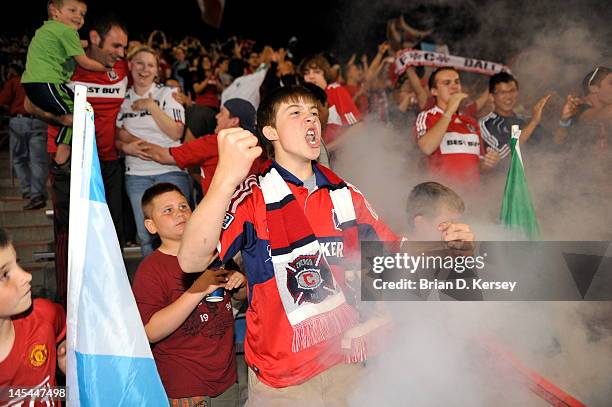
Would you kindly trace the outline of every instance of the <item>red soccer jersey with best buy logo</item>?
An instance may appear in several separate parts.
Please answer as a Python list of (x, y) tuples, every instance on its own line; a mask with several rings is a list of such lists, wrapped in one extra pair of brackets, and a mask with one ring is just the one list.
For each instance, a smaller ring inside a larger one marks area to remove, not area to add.
[[(479, 183), (480, 160), (483, 150), (478, 123), (472, 117), (460, 114), (454, 114), (440, 145), (434, 152), (427, 157), (430, 174), (435, 177), (441, 177), (443, 181), (448, 181), (454, 184)], [(436, 124), (444, 112), (441, 108), (436, 106), (419, 114), (416, 121), (416, 133), (417, 139), (421, 137)]]
[[(69, 85), (72, 89), (76, 84), (88, 86), (87, 99), (94, 109), (94, 122), (96, 130), (96, 140), (99, 157), (101, 161), (110, 161), (119, 159), (118, 152), (115, 146), (116, 119), (124, 100), (129, 80), (129, 70), (127, 61), (121, 59), (116, 62), (112, 70), (107, 72), (101, 72), (89, 71), (77, 65)], [(47, 147), (49, 152), (55, 152), (57, 148), (54, 141), (57, 134), (58, 128), (54, 126), (49, 126), (48, 135), (49, 134)]]

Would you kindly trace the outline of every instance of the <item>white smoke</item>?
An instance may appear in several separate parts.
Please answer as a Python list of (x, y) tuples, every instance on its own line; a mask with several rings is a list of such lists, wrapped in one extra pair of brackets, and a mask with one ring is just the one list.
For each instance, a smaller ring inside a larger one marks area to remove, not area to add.
[[(548, 405), (507, 369), (500, 372), (499, 359), (483, 350), (482, 339), (491, 337), (525, 364), (567, 393), (590, 406), (606, 406), (612, 395), (612, 303), (582, 302), (404, 302), (387, 303), (394, 314), (396, 327), (392, 342), (384, 354), (370, 362), (351, 405), (418, 406), (517, 406)], [(610, 240), (609, 219), (610, 190), (602, 182), (604, 175), (599, 163), (576, 157), (583, 169), (578, 172), (566, 172), (568, 156), (539, 147), (530, 150), (527, 143), (523, 151), (530, 185), (543, 234), (549, 240)], [(367, 119), (363, 131), (353, 137), (337, 155), (335, 170), (359, 187), (384, 220), (399, 233), (406, 232), (406, 199), (414, 184), (428, 180), (422, 165), (422, 155), (416, 148), (411, 128), (400, 132)], [(502, 171), (484, 179), (482, 192), (476, 196), (464, 196), (467, 206), (466, 220), (471, 224), (479, 240), (513, 240), (497, 222), (506, 174)], [(526, 283), (536, 291), (543, 282), (535, 275)], [(609, 196), (604, 202), (586, 199), (584, 193), (594, 196)], [(581, 179), (586, 173), (595, 183), (584, 183)], [(524, 258), (525, 262), (542, 260)]]
[[(545, 406), (549, 404), (534, 394), (516, 377), (499, 371), (498, 360), (482, 351), (484, 338), (489, 338), (517, 357), (521, 362), (588, 406), (609, 406), (612, 399), (612, 302), (399, 302), (387, 303), (394, 317), (396, 330), (386, 351), (368, 362), (364, 377), (352, 399), (352, 406), (372, 405), (389, 406)], [(534, 103), (545, 94), (553, 95), (544, 111), (542, 126), (548, 130), (548, 139), (526, 143), (522, 148), (528, 182), (544, 240), (612, 240), (612, 184), (609, 180), (612, 157), (587, 144), (593, 141), (582, 134), (571, 134), (576, 139), (562, 146), (553, 145), (552, 134), (557, 125), (562, 105), (567, 94), (580, 94), (582, 78), (597, 65), (611, 66), (609, 4), (593, 0), (464, 2), (435, 0), (420, 4), (444, 8), (450, 21), (460, 6), (475, 13), (478, 24), (467, 36), (448, 43), (452, 54), (498, 61), (509, 64), (520, 85), (519, 111), (529, 114)], [(412, 187), (428, 178), (423, 166), (423, 155), (417, 150), (412, 128), (395, 131), (368, 118), (363, 132), (350, 140), (337, 155), (335, 171), (362, 190), (382, 218), (398, 233), (406, 232), (406, 199)], [(465, 221), (469, 222), (479, 240), (513, 240), (499, 224), (498, 220), (506, 173), (502, 170), (483, 176), (481, 193), (476, 196), (464, 196), (466, 207)], [(380, 25), (381, 9), (408, 12), (405, 2), (386, 0), (375, 4), (368, 14), (359, 11), (366, 1), (347, 4), (347, 17), (362, 33)], [(537, 288), (538, 276), (533, 276), (533, 285)]]

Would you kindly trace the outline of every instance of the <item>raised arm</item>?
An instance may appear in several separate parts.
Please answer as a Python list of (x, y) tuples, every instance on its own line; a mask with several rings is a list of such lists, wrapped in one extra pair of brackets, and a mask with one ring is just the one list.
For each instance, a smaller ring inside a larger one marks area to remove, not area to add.
[(440, 118), (431, 128), (427, 130), (425, 134), (418, 139), (418, 145), (422, 152), (428, 155), (432, 154), (439, 147), (452, 119), (452, 116), (457, 110), (461, 101), (467, 97), (468, 95), (464, 93), (457, 93), (450, 96), (447, 108)]
[(378, 52), (367, 69), (366, 70), (365, 81), (372, 82), (376, 77), (380, 71), (382, 64), (383, 57), (385, 56), (389, 48), (388, 43), (384, 42), (378, 46)]
[(249, 132), (240, 128), (229, 128), (221, 131), (218, 136), (219, 161), (210, 188), (202, 201), (195, 210), (187, 224), (181, 242), (178, 258), (181, 269), (186, 272), (197, 272), (207, 268), (214, 258), (215, 253), (227, 207), (236, 188), (246, 177), (254, 160), (262, 153), (262, 149), (257, 144), (257, 138)]
[(559, 126), (555, 129), (554, 134), (554, 142), (557, 144), (564, 144), (567, 138), (568, 132), (567, 130), (571, 124), (571, 120), (577, 112), (580, 105), (584, 103), (582, 99), (573, 95), (568, 95), (560, 116)]
[(552, 96), (550, 95), (546, 95), (540, 99), (533, 107), (533, 113), (530, 121), (521, 132), (521, 135), (519, 141), (522, 144), (526, 142), (531, 136), (539, 124), (541, 120), (542, 116), (542, 112), (546, 104)]
[(407, 77), (416, 95), (419, 108), (424, 109), (427, 103), (429, 97), (429, 93), (425, 87), (421, 83), (414, 67), (409, 66), (406, 71)]
[(476, 106), (476, 112), (480, 112), (489, 100), (490, 94), (488, 90), (489, 89), (486, 89), (480, 93), (476, 98), (475, 100)]

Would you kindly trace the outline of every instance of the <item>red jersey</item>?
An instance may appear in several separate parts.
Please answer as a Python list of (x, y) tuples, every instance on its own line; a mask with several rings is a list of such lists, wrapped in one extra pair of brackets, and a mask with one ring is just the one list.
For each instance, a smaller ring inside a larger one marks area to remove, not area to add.
[[(193, 141), (169, 149), (170, 153), (176, 161), (176, 165), (183, 169), (196, 166), (200, 166), (202, 179), (201, 182), (202, 191), (205, 194), (209, 188), (217, 166), (218, 160), (218, 153), (217, 134), (203, 136)], [(261, 157), (254, 161), (250, 174), (257, 173), (261, 165), (264, 161)]]
[[(359, 111), (364, 114), (367, 114), (369, 110), (368, 98), (367, 98), (366, 94), (362, 94), (354, 101)], [(349, 93), (352, 99), (357, 94), (363, 85), (351, 85), (345, 84), (344, 86)]]
[(219, 110), (220, 103), (219, 94), (218, 88), (214, 85), (206, 85), (202, 92), (196, 96), (195, 103), (199, 105), (207, 106), (216, 110)]
[[(479, 181), (480, 157), (483, 153), (483, 144), (481, 140), (478, 124), (474, 118), (459, 114), (454, 114), (440, 145), (434, 152), (427, 157), (430, 174), (435, 177), (440, 177), (444, 181), (461, 184), (467, 184)], [(437, 106), (418, 114), (416, 122), (416, 135), (419, 139), (438, 122), (444, 111)]]
[[(247, 275), (249, 298), (249, 307), (246, 314), (247, 326), (245, 345), (245, 355), (247, 363), (262, 382), (277, 389), (302, 383), (335, 365), (344, 362), (341, 350), (341, 335), (297, 352), (292, 351), (293, 330), (288, 320), (278, 290), (272, 263), (267, 225), (266, 207), (262, 191), (258, 184), (257, 177), (253, 174), (237, 190), (229, 204), (220, 239), (220, 257), (225, 263), (241, 250)], [(345, 285), (344, 270), (341, 265), (344, 258), (344, 245), (342, 232), (336, 223), (329, 188), (336, 187), (318, 168), (314, 167), (317, 188), (310, 193), (300, 180), (276, 163), (271, 163), (286, 182), (299, 205), (303, 209), (338, 284)], [(381, 221), (360, 192), (350, 186), (360, 240), (399, 241), (398, 237)]]
[(26, 115), (28, 114), (24, 107), (25, 91), (21, 83), (21, 76), (14, 76), (6, 81), (0, 92), (0, 105), (8, 106), (10, 115), (14, 116), (18, 114)]
[[(126, 60), (118, 60), (115, 64), (112, 71), (106, 72), (97, 72), (86, 70), (78, 65), (69, 84), (70, 88), (77, 84), (88, 86), (87, 100), (92, 106), (94, 110), (94, 120), (96, 131), (96, 140), (99, 157), (101, 161), (118, 160), (118, 152), (115, 146), (116, 119), (124, 99), (128, 85), (129, 68)], [(48, 152), (55, 152), (57, 148), (54, 141), (57, 134), (57, 128), (49, 125)]]
[[(56, 379), (55, 381), (57, 356), (56, 347), (65, 336), (66, 324), (65, 314), (61, 306), (45, 299), (34, 299), (32, 309), (23, 316), (13, 319), (15, 334), (13, 346), (7, 358), (0, 362), (0, 387), (21, 387), (48, 388), (56, 386)], [(42, 399), (36, 402), (34, 406), (56, 406), (61, 404), (57, 401)], [(9, 405), (19, 405), (19, 401), (13, 398)], [(4, 405), (7, 400), (0, 400), (0, 404)], [(27, 398), (24, 404), (30, 405)]]
[[(177, 398), (200, 396), (217, 396), (229, 388), (237, 379), (236, 363), (234, 347), (234, 319), (229, 295), (225, 295), (224, 301), (215, 303), (203, 301), (196, 307), (179, 328), (162, 340), (152, 345), (152, 351), (160, 376), (168, 397)], [(156, 250), (144, 259), (139, 266), (134, 278), (133, 291), (144, 326), (155, 313), (173, 303), (188, 289), (200, 274), (185, 274), (181, 270), (176, 256), (168, 255)]]
[(326, 87), (326, 92), (328, 100), (329, 114), (327, 126), (323, 134), (323, 139), (325, 143), (329, 143), (339, 136), (347, 127), (352, 125), (361, 120), (361, 114), (353, 101), (351, 96), (347, 89), (338, 83), (332, 83)]

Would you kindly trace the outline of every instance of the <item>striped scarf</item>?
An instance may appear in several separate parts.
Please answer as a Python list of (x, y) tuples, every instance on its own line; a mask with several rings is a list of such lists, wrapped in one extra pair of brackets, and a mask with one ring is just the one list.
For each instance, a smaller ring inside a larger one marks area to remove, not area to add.
[[(273, 166), (268, 166), (259, 174), (259, 181), (266, 206), (268, 228), (272, 262), (279, 294), (289, 322), (293, 329), (292, 352), (298, 352), (341, 334), (356, 324), (358, 320), (358, 314), (348, 303), (329, 266), (321, 251), (320, 245), (306, 216), (285, 181)], [(343, 231), (345, 252), (350, 258), (355, 259), (359, 244), (355, 212), (350, 191), (346, 183), (325, 167), (317, 166), (333, 182), (336, 187), (329, 192), (340, 227)]]

